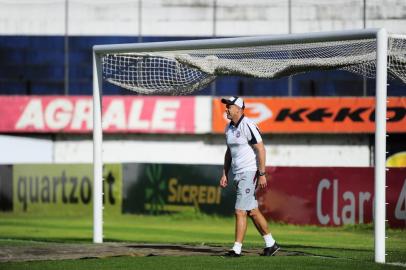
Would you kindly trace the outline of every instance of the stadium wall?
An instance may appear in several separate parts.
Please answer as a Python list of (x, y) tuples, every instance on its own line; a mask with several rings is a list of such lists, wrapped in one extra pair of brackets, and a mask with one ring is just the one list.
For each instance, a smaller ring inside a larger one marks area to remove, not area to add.
[[(105, 162), (134, 162), (202, 164), (223, 164), (226, 149), (224, 136), (220, 135), (173, 135), (131, 135), (117, 136), (105, 136), (103, 144)], [(266, 144), (267, 158), (267, 165), (282, 166), (370, 166), (370, 152), (368, 136), (364, 135), (357, 136), (351, 135), (336, 135), (319, 137), (310, 135), (274, 135), (270, 136), (264, 135), (264, 140)], [(65, 137), (54, 142), (55, 162), (91, 162), (93, 145), (90, 139), (70, 139)]]
[[(104, 154), (103, 158), (105, 162), (130, 162), (204, 164), (222, 164), (226, 148), (224, 136), (220, 135), (153, 135), (149, 134), (129, 135), (105, 135), (103, 143)], [(371, 165), (370, 143), (368, 135), (328, 135), (318, 136), (301, 134), (303, 135), (264, 135), (264, 141), (266, 145), (267, 157), (267, 165), (278, 166), (358, 166), (362, 167)], [(0, 147), (4, 154), (0, 155), (0, 164), (39, 163), (49, 162), (56, 163), (88, 163), (92, 161), (93, 142), (90, 135), (30, 135), (26, 134), (16, 135), (8, 135), (0, 134)]]
[[(405, 33), (406, 18), (404, 1), (398, 0), (381, 1), (377, 0), (321, 0), (268, 1), (264, 0), (244, 1), (219, 0), (215, 1), (187, 0), (167, 1), (163, 0), (115, 1), (38, 0), (28, 1), (13, 1), (1, 0), (0, 5), (0, 94), (44, 95), (49, 94), (91, 95), (92, 85), (92, 70), (91, 47), (96, 44), (147, 42), (234, 36), (263, 35), (356, 29), (367, 27), (385, 27), (389, 32)], [(253, 79), (219, 78), (216, 82), (216, 95), (333, 96), (339, 95), (354, 96), (374, 96), (374, 82), (343, 72), (313, 72), (291, 77), (291, 81), (285, 78), (265, 82)], [(388, 90), (389, 95), (401, 96), (403, 92), (402, 84), (396, 81), (390, 83)], [(128, 92), (112, 85), (105, 85), (104, 94), (128, 94)], [(199, 95), (212, 95), (212, 89), (206, 89), (195, 93)], [(366, 14), (363, 15), (364, 1)], [(216, 9), (212, 4), (217, 3)]]
[(288, 1), (274, 1), (258, 0), (248, 1), (216, 0), (217, 6), (213, 8), (214, 1), (187, 0), (164, 1), (166, 0), (122, 1), (68, 1), (67, 13), (65, 13), (65, 0), (47, 1), (42, 0), (20, 1), (2, 1), (0, 3), (0, 33), (4, 35), (64, 35), (67, 30), (70, 35), (122, 35), (135, 36), (139, 35), (148, 36), (232, 36), (274, 34), (289, 33), (289, 27), (292, 33), (354, 29), (364, 28), (364, 18), (366, 27), (385, 27), (391, 32), (406, 33), (404, 26), (406, 19), (405, 4), (403, 0), (392, 0), (388, 1), (372, 0), (365, 1), (366, 18), (363, 14), (364, 1), (346, 0), (335, 1), (325, 0), (291, 1), (291, 8)]
[[(226, 149), (223, 132), (226, 123), (224, 119), (224, 107), (219, 104), (218, 100), (207, 97), (172, 97), (108, 96), (103, 99), (104, 162), (131, 162), (201, 164), (222, 164), (224, 155)], [(353, 166), (364, 167), (371, 166), (371, 134), (374, 130), (374, 124), (370, 117), (373, 113), (373, 99), (363, 98), (338, 99), (334, 98), (313, 99), (297, 98), (246, 98), (246, 115), (258, 123), (263, 135), (267, 152), (267, 165), (278, 166)], [(11, 154), (2, 156), (0, 162), (4, 164), (34, 162), (77, 163), (88, 163), (92, 161), (93, 142), (91, 137), (92, 125), (92, 107), (91, 97), (78, 96), (4, 96), (0, 98), (0, 133), (0, 146)], [(406, 114), (403, 108), (392, 113), (389, 128), (398, 132), (405, 128)], [(391, 105), (395, 108), (402, 98), (391, 98)], [(318, 108), (316, 103), (321, 103), (322, 108)]]
[[(68, 14), (64, 0), (0, 1), (0, 24), (1, 44), (0, 85), (2, 93), (27, 94), (62, 93), (64, 80), (65, 35), (69, 37), (70, 63), (70, 94), (91, 94), (91, 46), (98, 43), (152, 41), (219, 36), (235, 36), (308, 32), (353, 29), (365, 27), (386, 27), (390, 32), (405, 33), (406, 14), (404, 1), (398, 0), (383, 1), (367, 0), (365, 22), (362, 13), (363, 1), (342, 0), (333, 2), (328, 0), (292, 1), (291, 18), (290, 23), (288, 1), (267, 1), (263, 0), (245, 1), (217, 0), (216, 15), (214, 20), (212, 1), (187, 0), (165, 1), (161, 0), (137, 1), (68, 1)], [(210, 134), (210, 120), (196, 120), (196, 123), (206, 123), (194, 134), (144, 134), (106, 134), (104, 143), (105, 153), (104, 159), (108, 162), (155, 162), (197, 164), (221, 164), (225, 149), (223, 135)], [(283, 134), (263, 135), (267, 146), (267, 165), (282, 166), (357, 166), (366, 167), (372, 165), (373, 139), (370, 133), (344, 134), (291, 134), (287, 131)], [(0, 136), (0, 146), (4, 154), (0, 156), (0, 163), (27, 163), (47, 162), (64, 163), (77, 162), (84, 163), (92, 161), (92, 138), (86, 134), (67, 134), (47, 130), (40, 134), (25, 131), (17, 134), (9, 133)], [(310, 79), (306, 78), (293, 80), (293, 95), (318, 95), (321, 88), (329, 95), (343, 92), (348, 95), (362, 92), (361, 87), (343, 76), (339, 89), (329, 89), (335, 87), (330, 81), (304, 92), (295, 92), (295, 84), (306, 84)], [(252, 94), (256, 88), (263, 88), (261, 92), (276, 95), (286, 95), (286, 80), (271, 85), (249, 88)], [(240, 91), (240, 82), (232, 78), (217, 85), (218, 95), (228, 94), (227, 90)], [(390, 93), (400, 95), (404, 92), (403, 85)], [(318, 79), (326, 80), (327, 74), (317, 74)], [(210, 112), (203, 112), (196, 115), (210, 116)], [(342, 75), (335, 73), (333, 77), (336, 79)], [(2, 84), (11, 78), (10, 84)], [(367, 88), (368, 95), (373, 90)], [(401, 150), (405, 144), (399, 143)], [(374, 85), (368, 81), (369, 87)], [(105, 93), (109, 93), (108, 86)], [(206, 102), (202, 99), (195, 100)]]
[[(225, 150), (224, 128), (227, 124), (224, 114), (224, 107), (217, 98), (205, 97), (185, 97), (105, 96), (103, 100), (104, 160), (108, 162), (151, 162), (201, 164), (222, 164)], [(267, 147), (267, 164), (274, 166), (353, 166), (364, 167), (373, 165), (374, 98), (258, 98), (246, 97), (246, 115), (258, 124)], [(0, 134), (0, 145), (11, 155), (3, 155), (0, 161), (5, 164), (13, 162), (27, 162), (84, 163), (92, 161), (92, 99), (88, 96), (0, 96)], [(405, 97), (390, 97), (388, 108), (388, 151), (390, 155), (405, 150), (404, 139), (406, 132), (406, 110), (404, 106)]]
[(27, 134), (21, 135), (10, 135), (0, 134), (0, 164), (30, 163), (39, 163), (54, 162), (54, 149), (55, 143), (50, 136), (28, 136)]

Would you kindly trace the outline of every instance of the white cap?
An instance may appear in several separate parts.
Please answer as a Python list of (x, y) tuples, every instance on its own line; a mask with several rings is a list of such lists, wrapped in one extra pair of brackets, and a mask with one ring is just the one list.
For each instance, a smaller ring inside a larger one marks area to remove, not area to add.
[(228, 105), (235, 105), (243, 109), (245, 108), (245, 104), (242, 98), (240, 97), (234, 96), (227, 99), (223, 98), (222, 100), (221, 98), (221, 102)]

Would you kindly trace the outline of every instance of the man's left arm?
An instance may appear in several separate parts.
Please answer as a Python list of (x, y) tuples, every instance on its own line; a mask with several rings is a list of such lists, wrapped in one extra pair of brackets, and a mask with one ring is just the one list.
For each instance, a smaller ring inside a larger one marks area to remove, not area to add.
[(261, 188), (265, 188), (267, 186), (267, 182), (265, 172), (266, 154), (264, 145), (262, 141), (252, 145), (254, 148), (257, 156), (258, 164), (258, 181), (259, 185)]

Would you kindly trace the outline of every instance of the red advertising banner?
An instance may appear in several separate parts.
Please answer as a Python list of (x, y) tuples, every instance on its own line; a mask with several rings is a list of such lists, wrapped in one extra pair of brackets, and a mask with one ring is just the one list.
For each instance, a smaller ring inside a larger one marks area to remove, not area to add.
[[(269, 185), (267, 190), (258, 190), (258, 200), (261, 209), (267, 219), (293, 224), (310, 224), (326, 226), (339, 226), (347, 224), (373, 223), (374, 179), (374, 168), (304, 167), (267, 167)], [(387, 178), (386, 207), (388, 223), (390, 227), (406, 228), (406, 168), (392, 168), (387, 173)]]
[[(89, 133), (93, 127), (93, 108), (92, 97), (85, 96), (0, 96), (0, 132), (29, 132), (52, 133), (58, 132), (81, 133)], [(108, 133), (195, 133), (195, 97), (153, 97), (105, 96), (103, 100), (103, 130)]]
[[(333, 98), (314, 97), (310, 98), (244, 98), (246, 106), (245, 114), (255, 122), (257, 123), (262, 133), (374, 133), (375, 129), (375, 99), (371, 97), (366, 98), (364, 97)], [(389, 97), (387, 111), (387, 128), (388, 132), (406, 132), (406, 97)], [(224, 128), (228, 121), (225, 116), (225, 105), (221, 103), (220, 98), (213, 100), (213, 110), (212, 114), (213, 120), (212, 128), (214, 133), (224, 133)]]

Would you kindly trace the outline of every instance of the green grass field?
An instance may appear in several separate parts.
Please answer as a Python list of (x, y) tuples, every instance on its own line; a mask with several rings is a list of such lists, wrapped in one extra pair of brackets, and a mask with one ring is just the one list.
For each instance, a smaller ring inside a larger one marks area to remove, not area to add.
[[(370, 225), (333, 228), (323, 228), (312, 226), (298, 226), (278, 224), (270, 224), (271, 232), (285, 251), (298, 251), (319, 256), (279, 256), (266, 258), (249, 256), (233, 259), (226, 259), (220, 256), (142, 257), (117, 257), (98, 259), (0, 263), (0, 269), (121, 269), (125, 268), (136, 269), (250, 269), (328, 269), (406, 269), (406, 230), (387, 230), (387, 262), (400, 263), (404, 266), (374, 264), (373, 229)], [(105, 241), (114, 242), (159, 243), (198, 244), (212, 244), (228, 247), (233, 243), (234, 218), (222, 218), (188, 214), (189, 215), (159, 216), (125, 215), (113, 217), (106, 217), (104, 227)], [(52, 217), (30, 216), (32, 217), (10, 215), (2, 213), (0, 217), (0, 246), (25, 245), (43, 245), (47, 242), (68, 243), (92, 243), (92, 222), (91, 217)], [(262, 247), (263, 241), (250, 223), (244, 244), (244, 248), (257, 247)]]

